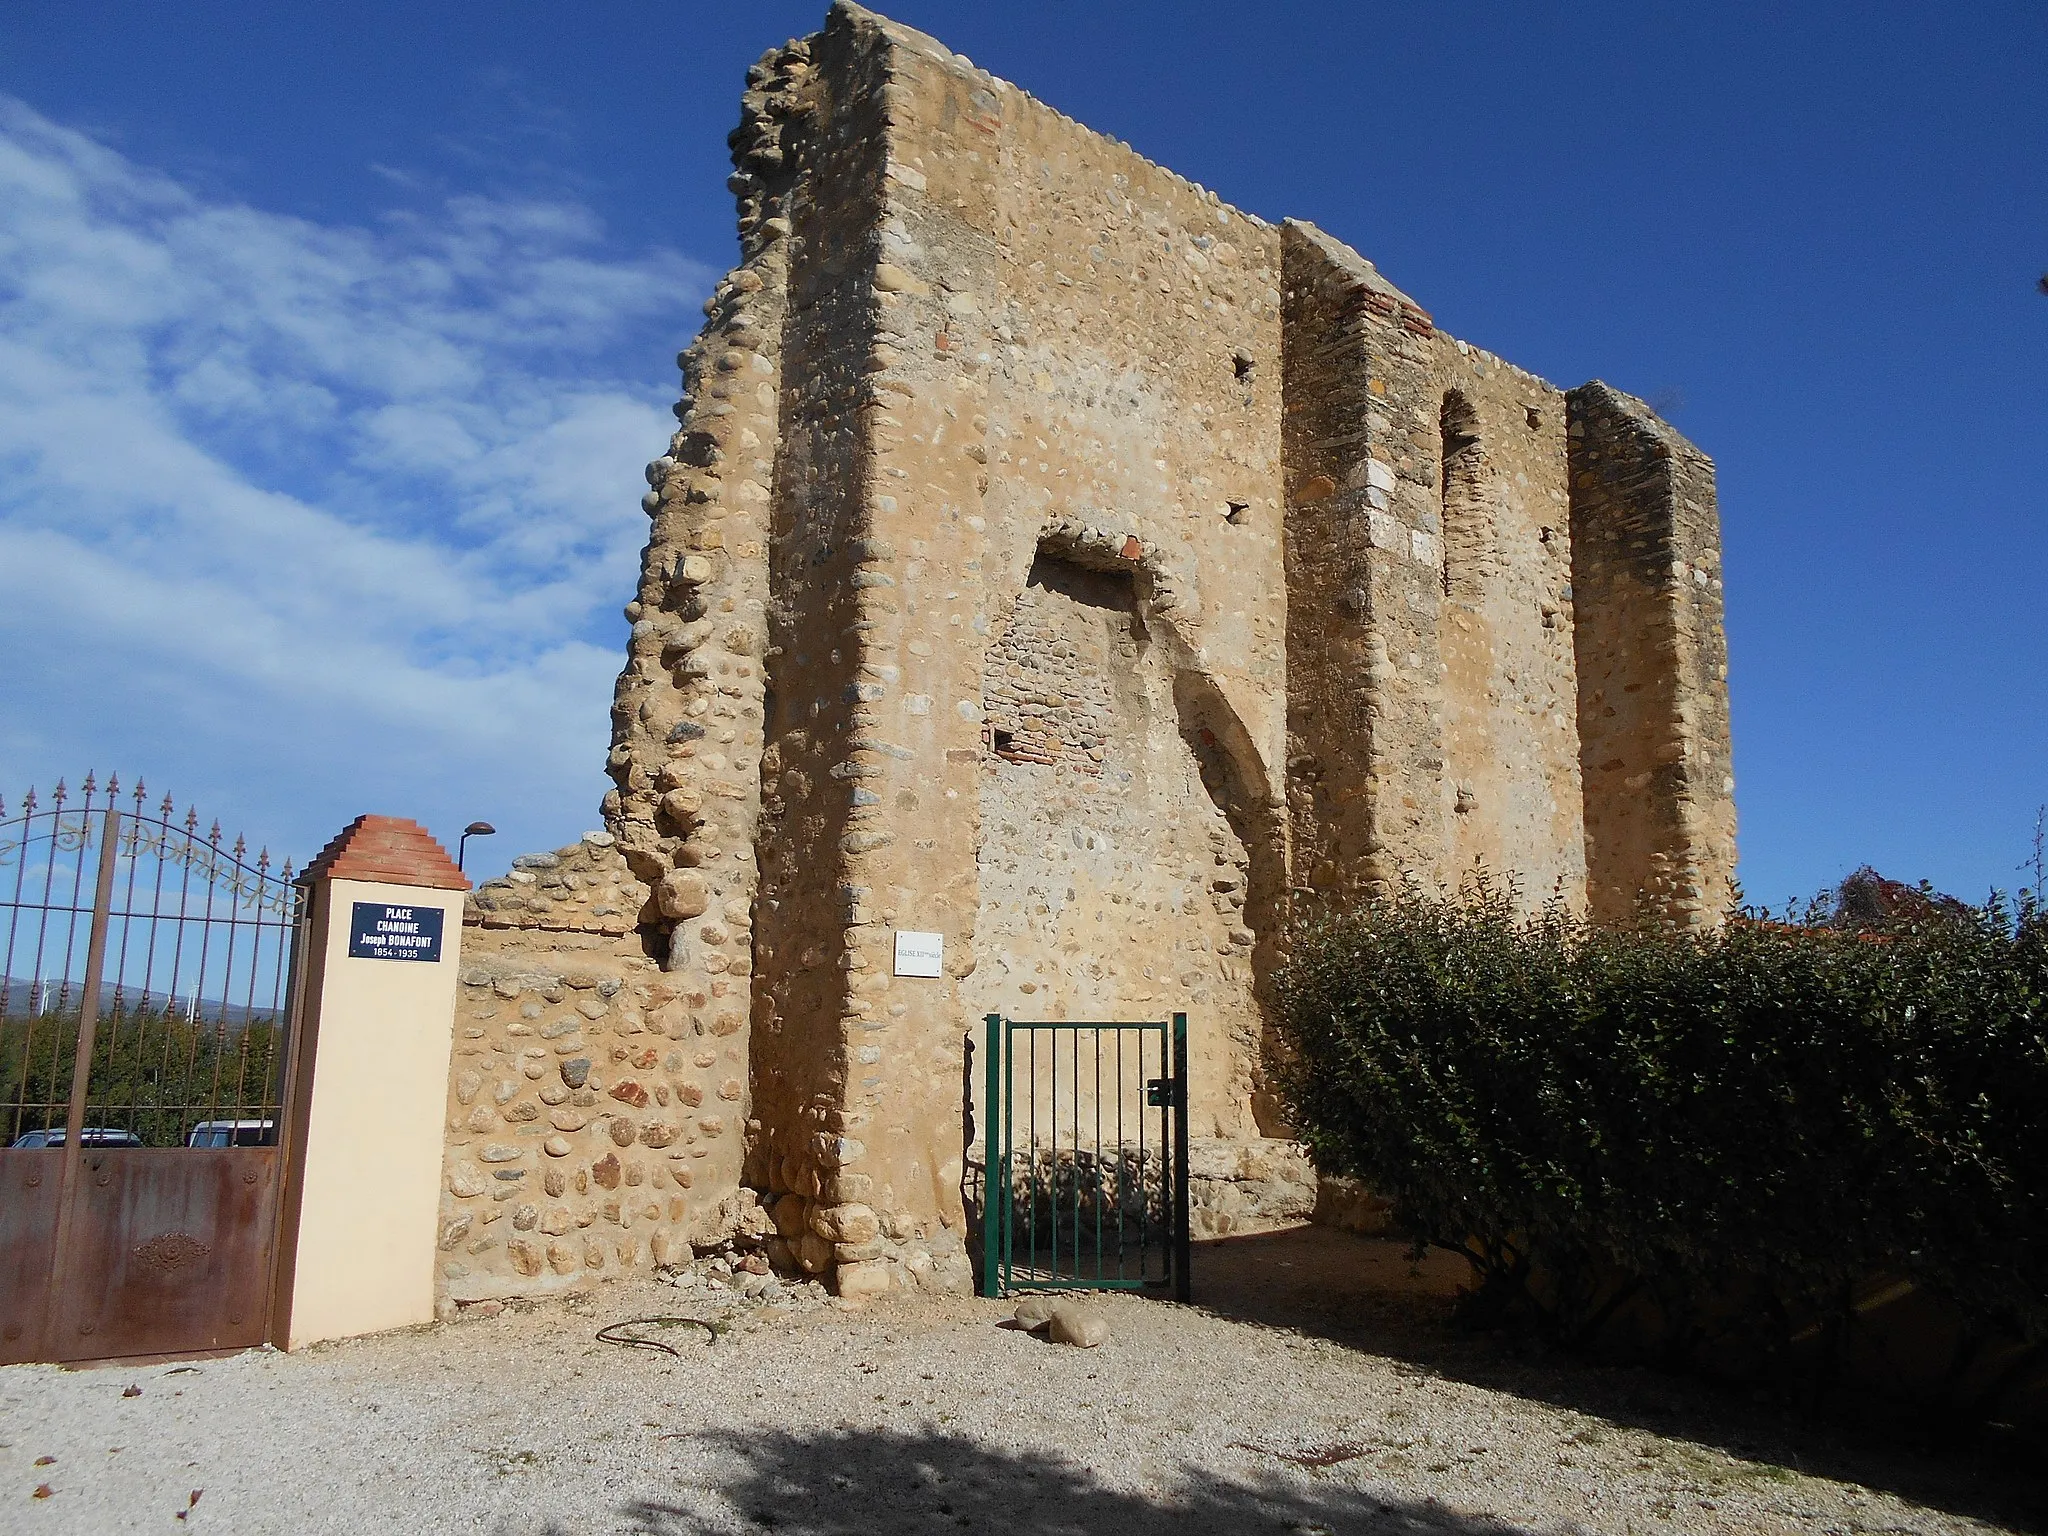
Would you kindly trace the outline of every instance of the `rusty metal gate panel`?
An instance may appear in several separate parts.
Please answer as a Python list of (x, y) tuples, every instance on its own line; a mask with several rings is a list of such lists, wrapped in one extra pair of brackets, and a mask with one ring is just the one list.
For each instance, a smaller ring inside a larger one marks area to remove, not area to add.
[(270, 1246), (273, 1240), (277, 1162), (275, 1146), (205, 1150), (185, 1149), (85, 1149), (65, 1255), (70, 1275), (56, 1293), (56, 1350), (67, 1358), (82, 1359), (250, 1347), (266, 1341)]
[(115, 781), (98, 788), (89, 775), (76, 799), (60, 784), (44, 805), (30, 792), (13, 812), (0, 801), (0, 1361), (75, 1361), (244, 1347), (268, 1338), (287, 1121), (285, 1107), (305, 905), (288, 864), (274, 870), (266, 850), (251, 860), (241, 840), (225, 847), (218, 823), (202, 835), (196, 812), (177, 819), (170, 799), (150, 808), (139, 782), (123, 801)]
[(51, 1358), (44, 1350), (43, 1301), (54, 1268), (63, 1154), (55, 1150), (0, 1150), (0, 1365)]

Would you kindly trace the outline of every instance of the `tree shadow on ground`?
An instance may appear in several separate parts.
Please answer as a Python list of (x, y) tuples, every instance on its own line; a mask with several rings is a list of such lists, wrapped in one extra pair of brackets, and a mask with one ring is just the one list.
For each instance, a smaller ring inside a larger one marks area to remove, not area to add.
[(781, 1536), (910, 1536), (914, 1533), (1000, 1532), (1007, 1536), (1248, 1536), (1281, 1532), (1291, 1536), (1348, 1536), (1352, 1533), (1435, 1533), (1439, 1536), (1515, 1536), (1531, 1528), (1451, 1511), (1433, 1502), (1383, 1499), (1350, 1488), (1305, 1488), (1277, 1476), (1249, 1482), (1187, 1475), (1157, 1492), (1107, 1488), (1088, 1468), (1057, 1456), (1027, 1451), (1006, 1452), (958, 1435), (905, 1433), (878, 1429), (845, 1429), (805, 1434), (709, 1431), (698, 1441), (737, 1464), (737, 1473), (713, 1490), (684, 1489), (672, 1500), (634, 1500), (622, 1511), (644, 1536), (693, 1536), (766, 1530)]
[(1933, 1436), (1879, 1420), (1856, 1425), (1802, 1414), (1765, 1397), (1644, 1368), (1606, 1366), (1513, 1336), (1471, 1331), (1454, 1325), (1451, 1306), (1469, 1271), (1455, 1255), (1435, 1253), (1416, 1266), (1402, 1241), (1364, 1238), (1328, 1227), (1306, 1226), (1197, 1244), (1192, 1267), (1195, 1304), (1216, 1316), (1321, 1338), (1446, 1378), (1715, 1449), (1745, 1460), (1883, 1490), (1922, 1505), (2020, 1530), (2048, 1531), (2048, 1490), (2037, 1447), (1986, 1440), (1964, 1445), (1937, 1445)]

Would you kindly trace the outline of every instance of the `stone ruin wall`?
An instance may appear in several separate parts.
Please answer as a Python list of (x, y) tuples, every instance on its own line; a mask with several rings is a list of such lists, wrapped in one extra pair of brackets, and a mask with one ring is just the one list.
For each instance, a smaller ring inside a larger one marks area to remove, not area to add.
[(1712, 921), (1728, 907), (1734, 874), (1735, 824), (1719, 533), (1712, 462), (1640, 401), (1595, 381), (1571, 392), (1570, 444), (1576, 587), (1583, 616), (1577, 638), (1578, 708), (1586, 782), (1586, 834), (1591, 916), (1600, 921), (1628, 921), (1640, 911), (1684, 924)]
[(480, 886), (468, 908), (449, 1088), (439, 1275), (443, 1295), (457, 1303), (540, 1291), (690, 1258), (692, 1251), (762, 1227), (764, 1218), (739, 1185), (747, 1063), (734, 1039), (705, 1029), (687, 990), (648, 957), (640, 926), (649, 915), (650, 891), (628, 868), (610, 833), (600, 831), (565, 849), (519, 857), (507, 878)]
[(1437, 330), (1430, 316), (1353, 251), (1308, 225), (1287, 225), (1287, 433), (1290, 738), (1288, 796), (1297, 884), (1319, 900), (1387, 890), (1404, 878), (1451, 889), (1479, 870), (1516, 882), (1527, 901), (1585, 901), (1585, 873), (1565, 395), (1546, 382)]
[[(970, 1286), (968, 1191), (978, 1173), (962, 1110), (982, 1016), (1192, 1016), (1197, 1208), (1211, 1233), (1306, 1216), (1316, 1189), (1262, 1083), (1262, 998), (1291, 908), (1414, 880), (1448, 887), (1477, 864), (1578, 905), (1636, 880), (1685, 920), (1707, 920), (1734, 846), (1716, 580), (1711, 465), (1638, 404), (1595, 385), (1569, 395), (1451, 337), (1355, 253), (1306, 224), (1266, 225), (994, 79), (928, 38), (841, 3), (818, 35), (769, 52), (750, 72), (733, 145), (742, 263), (719, 282), (683, 368), (677, 432), (648, 470), (650, 531), (616, 703), (604, 834), (526, 860), (476, 893), (451, 1088), (445, 1279), (457, 1300), (545, 1288), (738, 1238), (849, 1293)], [(892, 977), (896, 929), (941, 932), (947, 973), (936, 981)]]
[[(1276, 852), (1268, 763), (1278, 746), (1278, 710), (1263, 683), (1281, 663), (1274, 406), (1251, 410), (1257, 360), (1278, 361), (1270, 234), (917, 36), (843, 8), (807, 49), (817, 67), (809, 97), (785, 134), (790, 232), (782, 366), (803, 383), (784, 392), (771, 545), (771, 679), (755, 1049), (756, 1180), (799, 1264), (836, 1267), (841, 1287), (968, 1284), (961, 1092), (970, 1022), (989, 1010), (1045, 1013), (1077, 1005), (1157, 1012), (1191, 981), (1207, 1006), (1198, 1112), (1211, 1127), (1248, 1133), (1258, 1014), (1252, 991), (1254, 929), (1243, 918), (1252, 861), (1223, 804), (1242, 778), (1243, 820)], [(890, 975), (894, 929), (941, 932), (949, 975), (905, 985)], [(1218, 304), (1200, 268), (1233, 219), (1254, 260), (1216, 285), (1228, 313), (1203, 337), (1187, 316)], [(1156, 307), (1113, 303), (1083, 278), (1110, 263), (1121, 281), (1142, 268)], [(1079, 209), (1066, 187), (1095, 178), (1134, 187), (1135, 197)], [(1023, 723), (1094, 713), (1098, 739), (1087, 745)], [(1106, 675), (1061, 675), (1060, 648), (1116, 659)], [(1235, 689), (1268, 740), (1263, 757), (1227, 696)], [(1169, 386), (1199, 353), (1204, 370), (1185, 391)], [(1161, 943), (1163, 913), (1196, 918)], [(1267, 858), (1268, 901), (1278, 892), (1278, 858)]]
[(442, 1236), (444, 1293), (457, 1302), (530, 1293), (641, 1266), (688, 1260), (690, 1250), (772, 1231), (744, 1174), (755, 1066), (750, 1045), (767, 633), (769, 500), (775, 478), (789, 225), (781, 143), (807, 82), (806, 46), (770, 53), (751, 71), (733, 144), (743, 262), (718, 283), (700, 336), (677, 360), (684, 379), (676, 434), (648, 469), (650, 530), (638, 590), (624, 611), (632, 627), (615, 697), (604, 830), (567, 849), (517, 858), (508, 878), (483, 884), (470, 902), (451, 1084)]
[(1451, 442), (1473, 439), (1445, 460), (1440, 451), (1427, 461), (1438, 482), (1448, 588), (1439, 613), (1445, 675), (1444, 768), (1439, 797), (1446, 834), (1441, 879), (1448, 885), (1479, 869), (1516, 880), (1533, 903), (1555, 895), (1580, 908), (1585, 898), (1585, 852), (1573, 619), (1574, 591), (1566, 454), (1567, 412), (1562, 391), (1492, 355), (1438, 332), (1434, 390), (1463, 424), (1452, 428)]
[[(895, 122), (902, 154), (925, 185), (898, 183), (915, 280), (939, 299), (904, 327), (928, 422), (949, 412), (977, 430), (982, 455), (971, 505), (978, 609), (945, 687), (988, 716), (965, 748), (975, 751), (976, 969), (959, 993), (964, 1016), (1144, 1018), (1189, 1009), (1197, 1136), (1256, 1136), (1259, 943), (1284, 886), (1276, 797), (1285, 606), (1278, 519), (1278, 276), (1276, 232), (1004, 84), (929, 46), (904, 50), (908, 96)], [(1081, 710), (1087, 745), (1050, 729)]]

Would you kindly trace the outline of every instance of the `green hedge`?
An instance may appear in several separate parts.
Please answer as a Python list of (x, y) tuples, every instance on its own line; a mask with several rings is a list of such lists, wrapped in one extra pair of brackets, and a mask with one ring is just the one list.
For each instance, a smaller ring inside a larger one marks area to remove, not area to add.
[(1281, 1094), (1321, 1169), (1360, 1178), (1388, 1198), (1415, 1239), (1464, 1251), (1477, 1275), (1467, 1306), (1480, 1319), (1524, 1318), (1570, 1341), (1592, 1343), (1624, 1316), (1655, 1319), (1655, 1347), (1672, 1361), (1766, 1370), (1792, 1357), (1796, 1341), (1853, 1329), (1858, 1283), (1904, 1278), (1961, 1317), (1954, 1371), (1994, 1344), (2015, 1367), (2039, 1359), (2048, 1326), (2048, 926), (2031, 910), (1932, 906), (1879, 934), (1740, 918), (1714, 933), (1594, 930), (1555, 907), (1531, 918), (1483, 882), (1451, 901), (1411, 894), (1304, 926), (1277, 986), (1288, 1057), (1279, 1070)]

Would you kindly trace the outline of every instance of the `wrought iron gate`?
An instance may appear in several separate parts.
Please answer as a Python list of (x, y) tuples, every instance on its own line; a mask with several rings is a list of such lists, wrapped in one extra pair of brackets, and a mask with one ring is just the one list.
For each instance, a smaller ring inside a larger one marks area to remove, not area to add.
[(1176, 1013), (1169, 1022), (1028, 1022), (987, 1015), (983, 1187), (984, 1295), (999, 1296), (1022, 1290), (1083, 1289), (1157, 1290), (1185, 1302), (1190, 1296), (1187, 1089), (1187, 1015)]
[(204, 835), (194, 811), (177, 820), (169, 797), (149, 809), (140, 781), (123, 797), (114, 778), (98, 788), (89, 774), (75, 800), (60, 782), (45, 805), (30, 791), (13, 810), (0, 805), (0, 1362), (85, 1360), (246, 1347), (269, 1338), (286, 1109), (284, 1103), (304, 906), (289, 863), (274, 871), (267, 850), (250, 862), (241, 839), (224, 849), (218, 822)]

